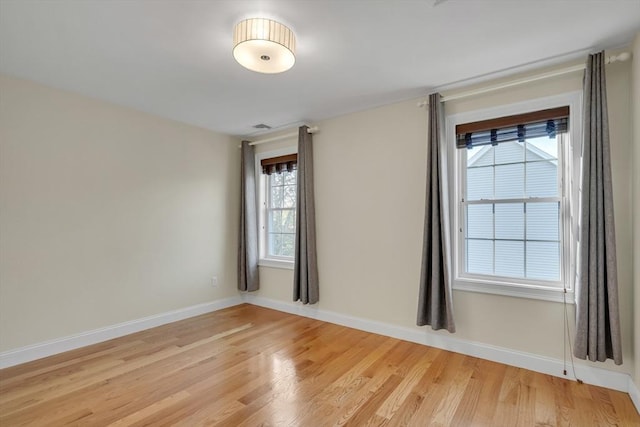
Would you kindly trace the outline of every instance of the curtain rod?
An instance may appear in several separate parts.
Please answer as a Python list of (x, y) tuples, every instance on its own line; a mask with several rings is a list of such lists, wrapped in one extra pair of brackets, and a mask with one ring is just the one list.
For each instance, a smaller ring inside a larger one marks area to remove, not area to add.
[[(586, 63), (564, 68), (544, 73), (495, 85), (459, 93), (440, 98), (442, 102), (465, 98), (498, 90), (545, 79), (584, 70), (586, 67)], [(609, 56), (605, 58), (605, 64), (627, 61), (632, 55), (628, 52), (619, 53), (621, 54)], [(418, 107), (423, 107), (429, 104), (427, 100), (416, 103)]]
[[(272, 142), (284, 139), (291, 138), (298, 136), (298, 132), (293, 132), (291, 133), (285, 134), (268, 138), (263, 139), (254, 141), (248, 144), (252, 146), (270, 142)], [(312, 134), (318, 131), (320, 129), (316, 126), (312, 127), (309, 127), (307, 130), (308, 133)]]

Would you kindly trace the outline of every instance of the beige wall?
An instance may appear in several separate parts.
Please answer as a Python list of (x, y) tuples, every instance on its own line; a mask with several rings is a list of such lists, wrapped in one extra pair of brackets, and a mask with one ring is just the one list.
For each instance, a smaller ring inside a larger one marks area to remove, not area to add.
[[(344, 314), (409, 327), (415, 326), (423, 224), (426, 165), (426, 110), (417, 108), (414, 100), (318, 122), (320, 130), (314, 137), (319, 274), (321, 283), (319, 308)], [(458, 291), (454, 291), (454, 302), (457, 331), (454, 337), (555, 358), (563, 357), (563, 307), (560, 303)], [(619, 367), (607, 362), (606, 367), (627, 372), (633, 372), (632, 315), (632, 287), (630, 177), (629, 63), (612, 65), (607, 68), (613, 161), (623, 340), (624, 365)], [(506, 104), (581, 89), (581, 73), (448, 104), (447, 112), (452, 113)], [(262, 288), (258, 295), (291, 302), (292, 272), (265, 267), (260, 269)], [(574, 316), (572, 305), (569, 315)]]
[[(234, 295), (236, 283), (235, 272), (239, 155), (236, 141), (229, 137), (10, 77), (0, 75), (0, 351), (6, 350)], [(218, 274), (219, 288), (211, 288), (210, 281), (213, 274)]]
[(636, 368), (635, 377), (635, 384), (640, 389), (640, 33), (637, 33), (633, 44), (632, 73), (632, 92), (631, 101), (633, 137), (633, 183), (632, 188), (633, 210), (633, 236), (634, 294), (634, 309), (635, 317), (634, 322), (635, 356), (635, 364)]

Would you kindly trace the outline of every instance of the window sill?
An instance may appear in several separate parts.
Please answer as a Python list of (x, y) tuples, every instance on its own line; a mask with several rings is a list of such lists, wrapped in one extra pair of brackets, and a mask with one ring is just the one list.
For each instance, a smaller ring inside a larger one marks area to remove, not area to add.
[(269, 259), (265, 258), (259, 260), (258, 265), (261, 267), (279, 268), (280, 269), (294, 270), (294, 261), (283, 260), (277, 259)]
[[(506, 296), (541, 300), (557, 302), (564, 302), (564, 290), (561, 288), (551, 288), (531, 285), (503, 284), (482, 281), (464, 278), (459, 278), (454, 281), (453, 289), (456, 290), (492, 294)], [(567, 304), (575, 304), (574, 292), (567, 289), (566, 300)]]

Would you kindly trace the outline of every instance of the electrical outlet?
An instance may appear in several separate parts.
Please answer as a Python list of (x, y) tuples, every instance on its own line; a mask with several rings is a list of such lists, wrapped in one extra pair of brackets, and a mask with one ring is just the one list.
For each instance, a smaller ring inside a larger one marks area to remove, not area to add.
[(218, 277), (216, 276), (212, 276), (211, 281), (211, 286), (214, 287), (218, 287)]

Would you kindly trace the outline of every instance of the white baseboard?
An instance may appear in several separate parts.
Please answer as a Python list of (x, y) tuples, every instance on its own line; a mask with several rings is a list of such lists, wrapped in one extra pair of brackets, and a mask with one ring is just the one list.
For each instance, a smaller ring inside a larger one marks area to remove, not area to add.
[[(450, 336), (432, 333), (427, 330), (421, 330), (408, 328), (356, 317), (319, 309), (317, 307), (274, 300), (250, 294), (243, 294), (242, 298), (244, 302), (289, 313), (320, 320), (369, 332), (430, 346), (530, 370), (562, 378), (575, 380), (572, 374), (563, 375), (564, 364), (561, 360), (555, 359), (472, 341), (463, 340)], [(630, 393), (631, 377), (627, 374), (584, 365), (576, 365), (576, 375), (586, 383)]]
[(0, 353), (0, 369), (24, 363), (63, 352), (94, 344), (162, 325), (184, 319), (215, 311), (242, 303), (241, 297), (237, 296), (200, 304), (109, 326), (31, 345), (7, 351)]
[[(247, 293), (238, 296), (196, 305), (81, 333), (24, 347), (0, 353), (0, 369), (16, 365), (144, 330), (240, 304), (244, 302), (251, 304), (365, 331), (460, 353), (563, 378), (575, 379), (571, 372), (568, 376), (563, 376), (563, 361), (477, 342), (464, 340), (423, 330), (409, 328), (319, 309), (315, 306), (311, 306), (275, 300)], [(637, 386), (627, 374), (584, 365), (576, 365), (577, 376), (587, 383), (629, 393), (636, 408), (640, 413), (640, 392)]]
[(633, 402), (635, 406), (637, 411), (640, 413), (640, 389), (639, 389), (637, 384), (630, 378), (629, 379), (628, 392), (632, 401)]

